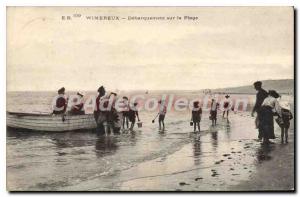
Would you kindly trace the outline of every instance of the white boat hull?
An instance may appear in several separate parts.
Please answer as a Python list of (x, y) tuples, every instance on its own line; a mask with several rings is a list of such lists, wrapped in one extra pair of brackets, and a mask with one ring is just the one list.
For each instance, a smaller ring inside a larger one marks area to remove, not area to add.
[(13, 113), (12, 113), (7, 112), (7, 125), (8, 127), (25, 129), (41, 131), (53, 131), (58, 132), (78, 130), (95, 129), (96, 127), (96, 123), (93, 114), (79, 115), (66, 115), (63, 122), (62, 115), (58, 115), (36, 114)]

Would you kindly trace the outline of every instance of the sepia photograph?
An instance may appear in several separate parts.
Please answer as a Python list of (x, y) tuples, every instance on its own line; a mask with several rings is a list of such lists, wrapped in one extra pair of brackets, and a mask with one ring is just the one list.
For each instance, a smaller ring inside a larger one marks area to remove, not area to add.
[(183, 6), (148, 7), (88, 6), (6, 6), (6, 190), (10, 192), (37, 191), (58, 191), (137, 192), (141, 191), (154, 192), (254, 192), (273, 191), (295, 192), (295, 85), (294, 6), (197, 7)]

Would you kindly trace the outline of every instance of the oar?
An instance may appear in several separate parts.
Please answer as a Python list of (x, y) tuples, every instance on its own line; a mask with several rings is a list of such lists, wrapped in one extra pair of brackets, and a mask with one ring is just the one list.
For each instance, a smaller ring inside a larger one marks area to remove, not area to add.
[(156, 118), (158, 117), (159, 113), (158, 113), (152, 121), (152, 123), (154, 123)]

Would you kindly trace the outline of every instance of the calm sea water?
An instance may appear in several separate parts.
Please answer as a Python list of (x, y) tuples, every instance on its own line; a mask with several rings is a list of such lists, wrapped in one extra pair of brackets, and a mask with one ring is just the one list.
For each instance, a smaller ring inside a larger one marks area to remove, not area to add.
[[(7, 129), (7, 181), (8, 189), (13, 190), (57, 190), (73, 186), (91, 180), (100, 180), (96, 183), (101, 191), (101, 185), (105, 185), (105, 178), (110, 177), (117, 177), (120, 172), (129, 169), (142, 163), (166, 156), (174, 153), (183, 147), (195, 141), (192, 127), (188, 126), (191, 116), (191, 111), (178, 112), (172, 111), (168, 112), (165, 120), (167, 132), (159, 134), (158, 129), (157, 120), (154, 125), (151, 121), (157, 112), (140, 111), (140, 117), (143, 122), (143, 128), (135, 128), (134, 133), (126, 132), (120, 135), (103, 136), (99, 136), (93, 131), (83, 131), (59, 133), (39, 132), (27, 132), (11, 129)], [(7, 111), (30, 112), (37, 113), (44, 112), (46, 113), (51, 111), (51, 101), (56, 92), (13, 92), (7, 94)], [(220, 140), (247, 138), (255, 138), (256, 133), (242, 135), (234, 132), (228, 135), (228, 132), (224, 132), (218, 136), (213, 136), (206, 138), (206, 143), (212, 143), (213, 148), (202, 154), (208, 154), (224, 149), (221, 142), (216, 144), (216, 137)], [(210, 131), (210, 122), (208, 118), (208, 113), (204, 112), (201, 124), (202, 135), (207, 135)], [(184, 92), (177, 96), (186, 96), (190, 98), (196, 97), (197, 93), (188, 93)], [(225, 125), (220, 125), (220, 129), (226, 130), (229, 127)], [(253, 103), (254, 95), (248, 96), (251, 102), (249, 106)], [(152, 96), (159, 97), (160, 93), (151, 95), (151, 93), (145, 96)], [(197, 160), (197, 154), (191, 157)], [(202, 163), (193, 163), (193, 165), (199, 165)], [(81, 190), (88, 189), (82, 186)], [(244, 95), (237, 95), (238, 98)], [(244, 126), (240, 123), (240, 127)]]

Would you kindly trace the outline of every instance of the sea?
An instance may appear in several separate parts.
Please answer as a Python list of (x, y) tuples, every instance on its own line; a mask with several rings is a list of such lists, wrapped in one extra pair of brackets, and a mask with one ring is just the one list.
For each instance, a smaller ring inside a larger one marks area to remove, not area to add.
[[(130, 178), (134, 173), (130, 175), (121, 174), (151, 161), (176, 155), (172, 161), (178, 162), (182, 159), (179, 153), (184, 149), (188, 150), (184, 154), (188, 154), (185, 164), (181, 166), (180, 171), (185, 165), (189, 168), (213, 165), (214, 160), (227, 148), (224, 144), (233, 142), (236, 149), (243, 148), (236, 141), (241, 140), (252, 140), (256, 138), (257, 132), (237, 132), (249, 125), (254, 128), (254, 120), (249, 114), (255, 100), (255, 95), (230, 94), (231, 98), (247, 98), (249, 102), (245, 111), (230, 111), (229, 118), (234, 118), (239, 121), (231, 123), (231, 130), (228, 122), (223, 120), (220, 112), (218, 118), (218, 124), (214, 129), (209, 118), (209, 111), (203, 111), (201, 122), (201, 132), (196, 135), (190, 125), (191, 115), (191, 110), (187, 109), (180, 111), (173, 110), (167, 111), (165, 119), (166, 130), (162, 133), (158, 128), (158, 121), (152, 122), (157, 113), (157, 110), (148, 111), (144, 110), (139, 111), (140, 118), (143, 123), (142, 128), (134, 127), (134, 131), (122, 130), (121, 134), (115, 134), (100, 136), (93, 130), (58, 132), (31, 131), (19, 129), (7, 128), (6, 149), (7, 189), (11, 191), (48, 191), (71, 190), (84, 191), (95, 190), (99, 191), (114, 190), (131, 190), (120, 179)], [(37, 113), (51, 113), (51, 103), (57, 92), (7, 92), (7, 111), (12, 112)], [(176, 98), (185, 98), (192, 99), (205, 97), (201, 92), (193, 91), (151, 91), (138, 93), (146, 98), (160, 98), (164, 95), (172, 95)], [(138, 186), (142, 190), (161, 189), (157, 186), (153, 188)], [(121, 94), (131, 97), (138, 92), (125, 92)], [(256, 158), (246, 160), (248, 163), (257, 162)], [(285, 100), (293, 101), (291, 96), (283, 96)], [(92, 92), (82, 92), (86, 95), (97, 95)], [(139, 168), (141, 171), (136, 174), (146, 174)], [(240, 179), (247, 179), (246, 175)], [(145, 171), (150, 170), (149, 168), (144, 168)], [(169, 166), (177, 165), (168, 163)], [(222, 98), (226, 95), (218, 95)], [(91, 109), (86, 113), (92, 113)], [(236, 126), (240, 129), (232, 129)], [(171, 190), (175, 188), (164, 188)]]

